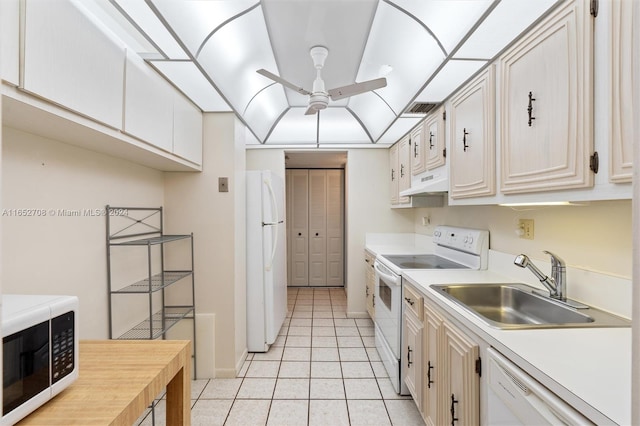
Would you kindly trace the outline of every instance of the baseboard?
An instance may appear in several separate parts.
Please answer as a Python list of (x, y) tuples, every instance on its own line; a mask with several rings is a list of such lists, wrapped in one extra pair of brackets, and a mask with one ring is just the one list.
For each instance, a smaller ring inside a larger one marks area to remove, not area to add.
[(215, 371), (215, 378), (236, 378), (237, 376), (236, 370), (227, 368), (225, 369), (220, 368), (219, 370), (218, 367)]

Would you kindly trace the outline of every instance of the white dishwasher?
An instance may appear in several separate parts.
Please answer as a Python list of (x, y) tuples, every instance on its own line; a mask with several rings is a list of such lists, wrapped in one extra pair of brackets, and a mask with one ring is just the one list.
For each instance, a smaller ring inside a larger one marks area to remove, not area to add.
[(489, 385), (487, 419), (489, 425), (503, 425), (507, 426), (520, 425), (593, 425), (591, 421), (585, 417), (493, 348), (489, 348), (487, 352), (488, 366), (488, 381)]

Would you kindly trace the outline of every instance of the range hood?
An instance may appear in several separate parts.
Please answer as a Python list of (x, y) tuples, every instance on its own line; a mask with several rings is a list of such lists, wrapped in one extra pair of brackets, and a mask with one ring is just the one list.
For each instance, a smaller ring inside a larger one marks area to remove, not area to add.
[(437, 194), (439, 195), (448, 192), (449, 188), (449, 180), (447, 170), (442, 170), (444, 171), (430, 173), (420, 178), (420, 181), (412, 181), (412, 187), (399, 193), (400, 196), (425, 196)]

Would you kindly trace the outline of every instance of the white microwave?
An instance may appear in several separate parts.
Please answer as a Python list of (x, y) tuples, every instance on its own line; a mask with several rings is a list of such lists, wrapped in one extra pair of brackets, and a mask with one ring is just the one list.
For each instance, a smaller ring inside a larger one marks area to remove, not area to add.
[(2, 295), (2, 341), (3, 345), (2, 362), (3, 373), (2, 408), (2, 425), (11, 425), (17, 422), (58, 394), (78, 378), (78, 298), (74, 296), (22, 295)]

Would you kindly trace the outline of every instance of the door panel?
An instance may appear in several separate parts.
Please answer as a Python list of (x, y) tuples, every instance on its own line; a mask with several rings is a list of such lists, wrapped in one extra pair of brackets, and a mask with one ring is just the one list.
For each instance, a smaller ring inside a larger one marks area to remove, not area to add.
[(309, 284), (308, 279), (308, 237), (309, 233), (308, 226), (308, 172), (305, 170), (289, 170), (287, 173), (289, 185), (288, 191), (289, 197), (287, 200), (288, 209), (289, 231), (288, 239), (291, 247), (290, 258), (291, 269), (289, 279), (289, 285), (294, 286), (306, 286)]

